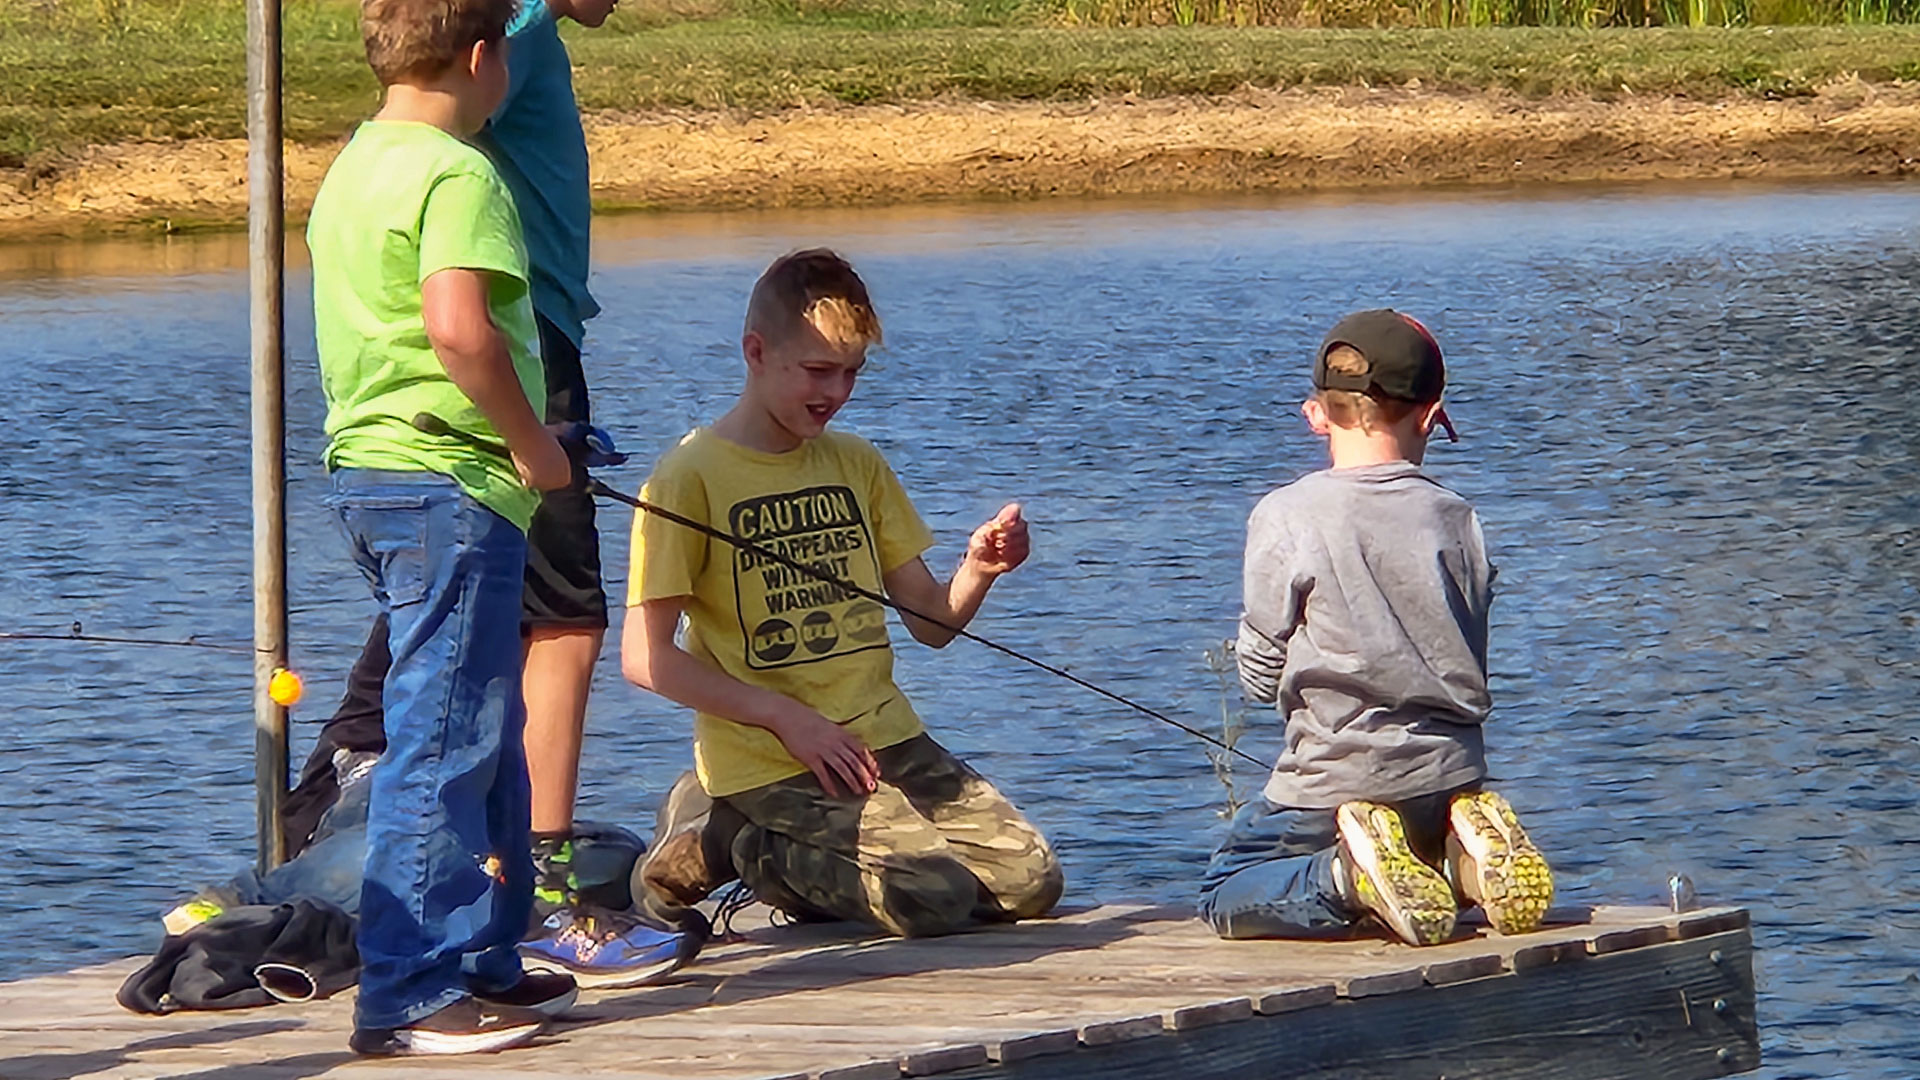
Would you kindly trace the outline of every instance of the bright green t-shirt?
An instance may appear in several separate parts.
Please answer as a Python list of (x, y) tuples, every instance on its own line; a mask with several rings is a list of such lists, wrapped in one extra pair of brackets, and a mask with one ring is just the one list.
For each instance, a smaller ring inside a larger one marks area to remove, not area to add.
[(539, 499), (521, 480), (510, 460), (452, 437), (427, 435), (412, 426), (417, 413), (434, 413), (455, 429), (497, 443), (501, 437), (449, 376), (428, 341), (422, 309), (422, 283), (441, 269), (487, 271), (491, 318), (508, 343), (517, 376), (537, 414), (544, 414), (545, 388), (521, 225), (510, 192), (489, 160), (478, 150), (432, 125), (374, 120), (362, 125), (333, 163), (315, 199), (306, 233), (312, 260), (316, 335), (330, 442), (324, 456), (327, 466), (437, 472), (453, 478), (474, 498), (525, 530)]

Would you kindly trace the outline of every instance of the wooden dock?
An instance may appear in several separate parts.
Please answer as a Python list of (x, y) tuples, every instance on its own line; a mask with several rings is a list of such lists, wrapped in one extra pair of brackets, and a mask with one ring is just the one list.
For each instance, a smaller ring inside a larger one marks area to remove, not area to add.
[(1050, 919), (931, 940), (873, 939), (841, 927), (757, 928), (743, 941), (714, 947), (666, 986), (585, 995), (573, 1015), (532, 1046), (492, 1056), (369, 1060), (346, 1052), (352, 995), (312, 1004), (146, 1018), (119, 1009), (112, 995), (137, 960), (0, 985), (0, 1080), (164, 1078), (176, 1080), (303, 1080), (320, 1077), (617, 1077), (626, 1080), (877, 1080), (936, 1075), (955, 1080), (1397, 1078), (1688, 1079), (1748, 1072), (1760, 1063), (1747, 912), (1722, 908), (1677, 915), (1639, 907), (1562, 911), (1539, 933), (1506, 939), (1471, 930), (1449, 944), (1419, 950), (1375, 940), (1321, 943), (1218, 941), (1184, 909), (1107, 906)]

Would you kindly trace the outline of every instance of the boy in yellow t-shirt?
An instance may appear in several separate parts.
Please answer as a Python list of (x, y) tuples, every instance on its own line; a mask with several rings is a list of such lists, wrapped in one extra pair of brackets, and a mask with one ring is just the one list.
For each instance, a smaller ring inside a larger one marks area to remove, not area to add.
[[(682, 777), (664, 806), (655, 842), (636, 873), (635, 892), (657, 916), (677, 920), (715, 888), (738, 877), (762, 900), (797, 917), (860, 920), (909, 937), (951, 932), (971, 923), (1040, 916), (1063, 891), (1059, 863), (1039, 832), (983, 778), (933, 740), (894, 680), (888, 627), (882, 606), (656, 515), (636, 514), (622, 665), (629, 680), (695, 710), (695, 775)], [(971, 534), (965, 559), (948, 584), (937, 582), (921, 558), (933, 540), (886, 461), (867, 441), (826, 427), (850, 395), (880, 328), (863, 282), (839, 255), (815, 249), (783, 257), (766, 270), (751, 295), (742, 343), (748, 378), (736, 405), (710, 427), (696, 430), (660, 460), (642, 495), (653, 504), (897, 601), (946, 627), (906, 617), (913, 638), (943, 648), (974, 616), (995, 580), (1026, 560), (1028, 529), (1014, 503)], [(675, 640), (684, 615), (684, 645)]]

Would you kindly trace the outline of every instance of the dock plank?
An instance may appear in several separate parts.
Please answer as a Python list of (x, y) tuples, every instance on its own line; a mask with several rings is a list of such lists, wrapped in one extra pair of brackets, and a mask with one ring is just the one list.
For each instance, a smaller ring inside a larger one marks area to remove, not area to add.
[(1566, 920), (1520, 938), (1499, 938), (1468, 922), (1456, 941), (1418, 950), (1372, 938), (1328, 942), (1220, 941), (1183, 909), (1130, 905), (1070, 912), (1062, 917), (929, 940), (883, 939), (847, 926), (756, 927), (738, 941), (715, 947), (666, 986), (585, 995), (575, 1014), (534, 1046), (500, 1055), (439, 1061), (371, 1062), (346, 1052), (352, 997), (238, 1012), (139, 1016), (119, 1009), (112, 996), (137, 959), (0, 985), (0, 1078), (7, 1080), (220, 1080), (485, 1076), (703, 1080), (853, 1080), (910, 1076), (1039, 1080), (1091, 1077), (1233, 1080), (1278, 1074), (1312, 1077), (1535, 1077), (1546, 1080), (1657, 1075), (1683, 1080), (1751, 1069), (1758, 1061), (1747, 916), (1736, 908), (1674, 915), (1661, 910), (1605, 908), (1557, 913)]

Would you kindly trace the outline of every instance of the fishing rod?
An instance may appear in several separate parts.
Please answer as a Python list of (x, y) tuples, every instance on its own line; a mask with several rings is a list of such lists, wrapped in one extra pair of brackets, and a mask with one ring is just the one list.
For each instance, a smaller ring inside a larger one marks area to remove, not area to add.
[[(593, 476), (587, 478), (587, 493), (612, 500), (656, 516), (813, 579), (990, 648), (1176, 728), (1219, 749), (1266, 769), (1266, 763), (1200, 730), (1070, 672), (960, 627), (921, 613), (881, 594), (761, 545), (616, 490)], [(413, 417), (413, 426), (424, 433), (455, 438), (483, 451), (512, 460), (507, 446), (454, 428), (438, 415), (423, 412)]]

